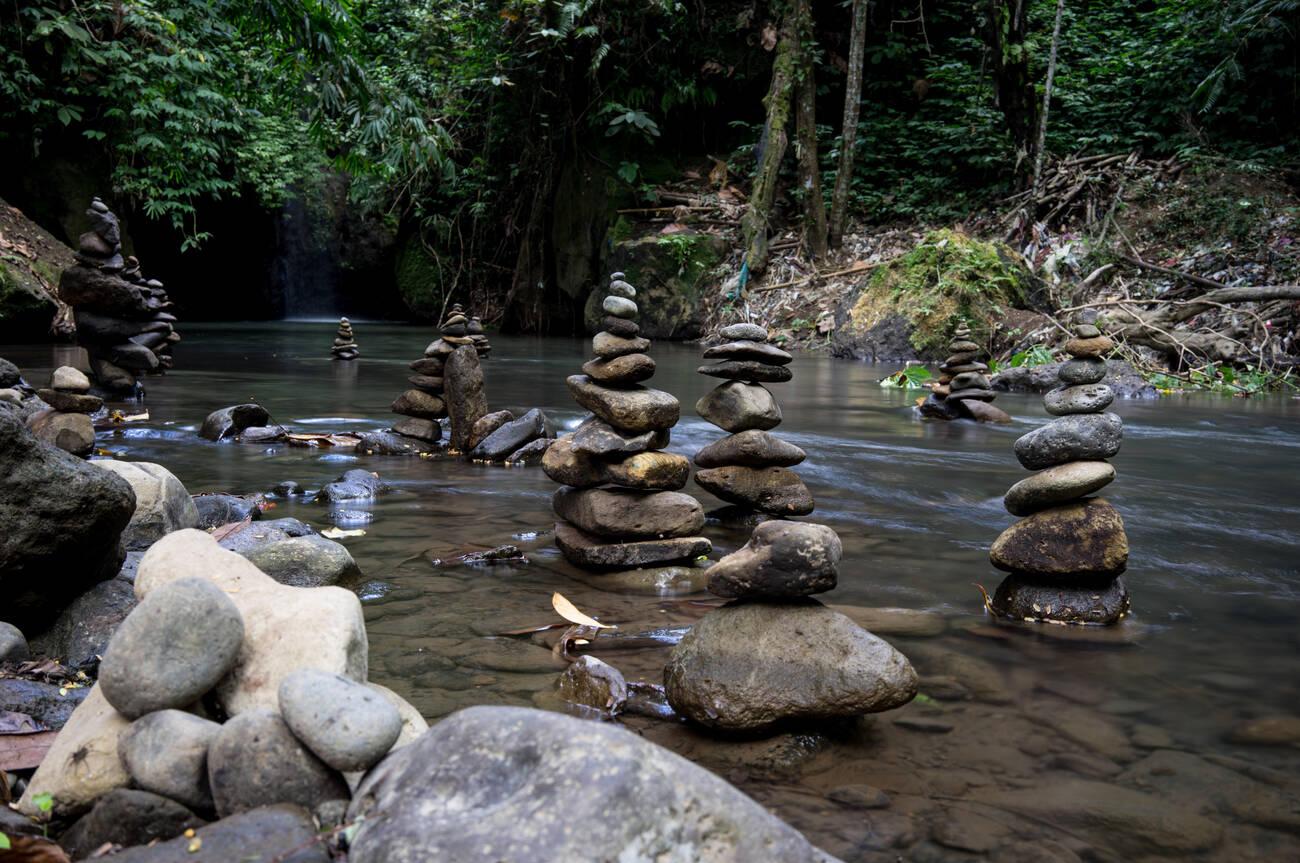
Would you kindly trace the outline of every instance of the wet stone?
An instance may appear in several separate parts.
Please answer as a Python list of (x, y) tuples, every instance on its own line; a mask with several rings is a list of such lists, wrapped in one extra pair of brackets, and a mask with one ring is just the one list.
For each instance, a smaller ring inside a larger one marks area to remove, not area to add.
[(471, 430), (467, 443), (472, 448), (482, 441), (498, 429), (515, 418), (513, 413), (507, 409), (488, 413), (477, 420)]
[(642, 539), (691, 536), (704, 526), (705, 518), (702, 506), (690, 495), (678, 492), (644, 492), (620, 489), (580, 489), (565, 487), (558, 490), (552, 499), (555, 513), (589, 535), (614, 539)]
[(1045, 469), (1013, 485), (1004, 496), (1004, 503), (1007, 511), (1016, 516), (1026, 516), (1043, 509), (1076, 500), (1103, 488), (1113, 481), (1116, 475), (1114, 467), (1105, 461), (1086, 460), (1070, 462)]
[(1018, 620), (1081, 624), (1107, 625), (1119, 621), (1129, 608), (1129, 597), (1123, 578), (1116, 578), (1106, 583), (1093, 586), (1065, 585), (1054, 579), (1038, 579), (1029, 575), (1011, 574), (999, 585), (992, 600), (992, 608), (995, 614)]
[(1043, 401), (1044, 407), (1048, 413), (1058, 416), (1067, 415), (1100, 413), (1113, 402), (1115, 396), (1112, 388), (1104, 384), (1084, 384), (1073, 386), (1056, 388), (1044, 394)]
[(637, 434), (625, 434), (598, 417), (589, 415), (577, 428), (568, 440), (570, 445), (578, 452), (600, 458), (617, 458), (621, 456), (662, 449), (670, 444), (670, 432), (666, 429), (654, 430)]
[(730, 360), (703, 365), (698, 368), (698, 373), (707, 376), (732, 380), (760, 383), (764, 382), (775, 383), (790, 381), (793, 375), (790, 369), (784, 366), (770, 365), (764, 362), (749, 360)]
[(555, 440), (547, 438), (540, 438), (521, 447), (509, 455), (504, 462), (506, 466), (529, 466), (541, 464), (546, 453)]
[(752, 467), (791, 467), (805, 460), (806, 454), (802, 449), (762, 430), (752, 429), (727, 436), (706, 446), (697, 453), (694, 460), (697, 466), (707, 468), (737, 465)]
[(592, 656), (583, 655), (560, 676), (556, 686), (557, 694), (567, 702), (588, 707), (609, 715), (621, 713), (627, 701), (628, 693), (626, 681), (618, 669)]
[(503, 424), (480, 441), (470, 452), (471, 459), (486, 461), (501, 461), (533, 440), (552, 437), (553, 433), (549, 420), (540, 409), (533, 408), (520, 417)]
[(676, 561), (690, 560), (706, 554), (713, 549), (710, 541), (701, 537), (687, 537), (625, 542), (608, 542), (600, 538), (591, 536), (566, 523), (558, 522), (556, 526), (556, 543), (568, 561), (577, 566), (597, 568), (631, 568)]
[(665, 392), (636, 385), (627, 389), (612, 389), (601, 386), (585, 375), (572, 375), (566, 381), (572, 397), (581, 406), (622, 431), (636, 433), (671, 428), (679, 419), (680, 407), (676, 398)]
[(708, 591), (716, 595), (731, 598), (761, 598), (778, 599), (805, 596), (835, 589), (837, 581), (837, 568), (842, 552), (841, 540), (832, 529), (823, 525), (780, 521), (768, 521), (758, 526), (745, 546), (720, 560), (709, 569)]
[(441, 425), (434, 420), (412, 417), (408, 417), (396, 423), (392, 426), (393, 433), (431, 443), (439, 440), (442, 432)]
[(717, 468), (701, 469), (695, 475), (696, 482), (703, 488), (725, 501), (781, 516), (806, 515), (814, 510), (814, 500), (803, 480), (795, 473), (783, 467), (756, 468), (740, 466), (725, 466)]
[(1021, 464), (1027, 469), (1036, 470), (1079, 460), (1107, 460), (1119, 452), (1122, 440), (1122, 420), (1114, 413), (1073, 415), (1061, 417), (1024, 435), (1015, 442), (1014, 451)]
[(720, 337), (727, 340), (766, 341), (768, 337), (767, 329), (751, 323), (739, 323), (726, 326), (719, 330)]

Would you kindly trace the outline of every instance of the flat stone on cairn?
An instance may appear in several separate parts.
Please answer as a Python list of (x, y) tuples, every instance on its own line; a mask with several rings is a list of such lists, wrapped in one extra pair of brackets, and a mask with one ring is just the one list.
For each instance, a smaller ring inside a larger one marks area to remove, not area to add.
[(94, 445), (94, 426), (88, 415), (96, 413), (104, 406), (101, 397), (89, 394), (90, 381), (81, 371), (69, 366), (62, 366), (52, 373), (49, 387), (39, 389), (36, 395), (51, 408), (32, 415), (27, 421), (28, 428), (41, 440), (76, 455), (85, 456), (90, 454)]
[(636, 292), (620, 273), (614, 273), (603, 308), (615, 324), (593, 337), (596, 358), (583, 365), (584, 374), (571, 376), (566, 382), (576, 402), (592, 413), (573, 434), (552, 444), (541, 461), (549, 478), (565, 486), (556, 492), (552, 503), (557, 516), (556, 543), (566, 558), (576, 566), (598, 570), (640, 568), (693, 559), (711, 551), (711, 542), (696, 535), (705, 522), (702, 507), (692, 496), (680, 492), (689, 478), (689, 463), (683, 456), (658, 451), (667, 446), (681, 411), (678, 401), (670, 394), (640, 385), (654, 373), (654, 361), (645, 353), (651, 342), (638, 336)]
[(737, 601), (707, 613), (674, 648), (665, 671), (665, 694), (676, 712), (701, 725), (724, 732), (761, 732), (794, 724), (845, 718), (896, 708), (915, 698), (919, 679), (907, 659), (886, 642), (863, 629), (847, 617), (809, 597), (835, 588), (842, 547), (836, 532), (823, 525), (776, 520), (759, 524), (747, 545), (710, 567), (708, 591)]
[(466, 320), (459, 305), (454, 305), (440, 330), (440, 337), (427, 347), (422, 358), (412, 361), (408, 367), (414, 373), (407, 379), (411, 386), (392, 403), (391, 411), (409, 418), (396, 423), (391, 429), (393, 433), (428, 444), (438, 442), (443, 434), (439, 420), (448, 416), (445, 388), (446, 359), (461, 345), (471, 343), (464, 336)]
[(481, 319), (476, 316), (471, 316), (466, 326), (467, 334), (472, 341), (477, 353), (480, 358), (486, 358), (491, 353), (491, 345), (486, 334)]
[(1017, 439), (1014, 450), (1023, 467), (1039, 472), (1013, 485), (1003, 500), (1008, 511), (1023, 518), (1005, 530), (992, 545), (989, 558), (995, 567), (1011, 574), (997, 589), (990, 607), (997, 614), (1016, 619), (1081, 624), (1113, 624), (1129, 609), (1129, 597), (1121, 576), (1128, 562), (1128, 542), (1120, 513), (1106, 500), (1089, 496), (1114, 481), (1115, 469), (1105, 460), (1119, 453), (1123, 423), (1116, 414), (1102, 412), (1114, 400), (1112, 389), (1101, 382), (1106, 374), (1104, 356), (1114, 344), (1093, 325), (1082, 325), (1064, 348), (1074, 358), (1061, 366), (1058, 376), (1063, 385), (1044, 394), (1044, 404), (1057, 418)]
[(773, 396), (761, 383), (790, 381), (790, 354), (768, 343), (765, 329), (748, 323), (727, 326), (719, 332), (726, 343), (706, 349), (705, 358), (714, 361), (698, 368), (700, 374), (726, 380), (699, 400), (695, 410), (706, 420), (733, 434), (703, 449), (696, 457), (696, 483), (743, 512), (759, 512), (776, 516), (807, 515), (814, 510), (813, 498), (802, 479), (788, 468), (805, 460), (804, 451), (766, 432), (780, 423), (782, 416)]
[(348, 361), (356, 359), (359, 355), (359, 350), (350, 321), (345, 317), (341, 317), (331, 351), (335, 359)]
[(964, 323), (959, 325), (949, 346), (950, 355), (940, 367), (940, 375), (930, 394), (920, 406), (920, 413), (926, 417), (946, 420), (964, 418), (985, 422), (1010, 423), (1012, 418), (1006, 413), (990, 404), (996, 397), (987, 375), (988, 365), (980, 360), (984, 353), (973, 339), (969, 327)]

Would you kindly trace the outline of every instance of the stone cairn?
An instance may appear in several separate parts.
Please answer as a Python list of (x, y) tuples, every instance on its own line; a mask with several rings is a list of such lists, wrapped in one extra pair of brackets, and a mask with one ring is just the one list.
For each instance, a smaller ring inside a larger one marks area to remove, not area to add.
[(1105, 412), (1115, 395), (1103, 381), (1108, 371), (1103, 357), (1115, 343), (1089, 323), (1078, 327), (1064, 349), (1073, 358), (1061, 364), (1057, 375), (1062, 385), (1044, 394), (1045, 409), (1058, 418), (1018, 439), (1013, 449), (1023, 467), (1039, 472), (1011, 486), (1003, 501), (1010, 514), (1025, 517), (1005, 530), (993, 544), (989, 555), (995, 568), (1011, 573), (998, 587), (990, 606), (994, 613), (1011, 618), (1059, 623), (1108, 624), (1117, 622), (1129, 609), (1129, 597), (1121, 576), (1127, 565), (1128, 542), (1120, 514), (1108, 501), (1090, 495), (1114, 481), (1115, 469), (1106, 460), (1119, 453), (1123, 423), (1117, 414)]
[(451, 420), (451, 450), (468, 453), (471, 428), (488, 412), (483, 389), (483, 378), (474, 341), (468, 334), (469, 321), (460, 305), (453, 305), (439, 329), (440, 336), (427, 347), (422, 358), (411, 362), (409, 367), (414, 374), (407, 379), (411, 386), (394, 401), (391, 410), (408, 418), (392, 426), (393, 433), (428, 443), (437, 442), (443, 431), (438, 421), (448, 416)]
[(334, 359), (349, 361), (356, 359), (359, 355), (359, 348), (356, 342), (351, 323), (347, 317), (341, 317), (331, 351)]
[(793, 724), (844, 718), (896, 708), (912, 700), (917, 691), (917, 675), (906, 658), (886, 642), (863, 629), (846, 616), (810, 597), (836, 588), (842, 548), (839, 537), (828, 526), (771, 519), (758, 525), (747, 544), (709, 568), (708, 591), (734, 601), (703, 616), (673, 649), (665, 673), (665, 691), (673, 710), (697, 723), (719, 731), (750, 733)]
[(491, 345), (486, 334), (480, 318), (476, 316), (471, 316), (468, 321), (467, 326), (467, 333), (469, 337), (473, 342), (476, 350), (480, 358), (485, 358), (491, 353)]
[(172, 366), (171, 348), (181, 338), (173, 329), (176, 318), (167, 310), (173, 307), (160, 281), (145, 278), (135, 257), (122, 258), (119, 220), (99, 198), (94, 198), (86, 213), (91, 219), (91, 229), (80, 236), (76, 264), (62, 272), (59, 288), (61, 298), (73, 307), (79, 343), (87, 350), (93, 375), (98, 386), (112, 392), (132, 392), (137, 390), (137, 375), (160, 372)]
[(814, 510), (814, 501), (804, 481), (788, 467), (799, 464), (806, 457), (803, 450), (768, 433), (782, 421), (782, 412), (764, 382), (785, 382), (792, 379), (790, 354), (767, 342), (767, 330), (749, 322), (724, 327), (720, 333), (726, 343), (706, 349), (704, 359), (714, 361), (698, 368), (700, 374), (727, 380), (697, 401), (696, 411), (704, 419), (732, 434), (702, 449), (695, 457), (697, 484), (734, 506), (734, 514), (764, 513), (775, 516), (807, 515)]
[(990, 404), (996, 396), (986, 374), (989, 366), (980, 360), (983, 355), (979, 345), (972, 340), (970, 328), (965, 324), (960, 324), (949, 347), (950, 355), (939, 368), (940, 376), (931, 393), (920, 406), (920, 414), (930, 418), (947, 420), (965, 418), (988, 422), (1011, 422), (1010, 416)]
[(570, 436), (552, 443), (543, 457), (543, 468), (551, 479), (565, 486), (554, 494), (553, 507), (557, 516), (556, 542), (564, 556), (576, 566), (596, 570), (626, 570), (692, 560), (711, 551), (711, 541), (696, 535), (706, 521), (700, 503), (681, 491), (689, 479), (690, 467), (685, 456), (664, 452), (680, 413), (679, 401), (668, 393), (641, 385), (654, 374), (655, 361), (645, 353), (652, 343), (638, 335), (636, 292), (621, 273), (614, 273), (604, 302), (603, 330), (592, 339), (596, 357), (583, 365), (581, 374), (568, 377), (567, 385), (575, 401), (591, 413)]
[(90, 381), (80, 370), (64, 365), (52, 373), (49, 387), (37, 390), (38, 397), (50, 407), (29, 417), (27, 425), (37, 438), (79, 456), (90, 455), (94, 445), (94, 429), (90, 416), (104, 407), (101, 397), (89, 394)]

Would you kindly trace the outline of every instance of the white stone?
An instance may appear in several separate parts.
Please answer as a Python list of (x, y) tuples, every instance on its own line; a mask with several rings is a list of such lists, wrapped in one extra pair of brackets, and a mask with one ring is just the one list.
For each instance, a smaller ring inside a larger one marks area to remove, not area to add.
[(129, 483), (135, 493), (136, 508), (122, 538), (128, 547), (142, 548), (177, 530), (196, 527), (199, 520), (199, 513), (188, 491), (175, 475), (161, 465), (145, 462), (127, 462), (108, 459), (92, 460), (91, 464), (114, 473)]

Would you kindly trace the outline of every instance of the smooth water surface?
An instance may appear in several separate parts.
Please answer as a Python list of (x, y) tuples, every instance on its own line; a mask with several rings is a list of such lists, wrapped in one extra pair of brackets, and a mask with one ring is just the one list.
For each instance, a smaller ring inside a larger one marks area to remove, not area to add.
[[(1025, 476), (1010, 450), (1015, 437), (1048, 419), (1037, 396), (1001, 395), (996, 403), (1016, 417), (1013, 427), (923, 423), (910, 410), (916, 394), (883, 389), (876, 382), (893, 368), (800, 356), (792, 383), (772, 386), (786, 417), (775, 433), (807, 450), (810, 458), (798, 468), (818, 500), (815, 518), (837, 529), (846, 546), (838, 589), (823, 598), (831, 604), (922, 609), (936, 616), (897, 622), (885, 637), (910, 656), (922, 676), (922, 699), (904, 709), (825, 734), (786, 734), (769, 741), (718, 741), (677, 723), (627, 716), (627, 726), (724, 775), (845, 860), (964, 860), (995, 847), (1003, 860), (1133, 859), (1161, 853), (1161, 814), (1138, 811), (1120, 839), (1049, 814), (1011, 815), (998, 793), (1036, 787), (1046, 802), (1072, 781), (1116, 782), (1222, 826), (1224, 839), (1213, 851), (1172, 855), (1217, 860), (1300, 859), (1300, 811), (1293, 803), (1300, 750), (1229, 743), (1229, 730), (1252, 718), (1300, 714), (1296, 653), (1300, 643), (1300, 401), (1190, 397), (1116, 403), (1126, 427), (1117, 480), (1105, 493), (1124, 515), (1133, 552), (1127, 577), (1135, 612), (1124, 626), (1106, 632), (995, 625), (983, 615), (980, 585), (991, 593), (1001, 578), (987, 563), (987, 546), (1012, 519), (1000, 505), (1005, 488)], [(349, 452), (201, 441), (194, 432), (209, 410), (254, 399), (296, 431), (382, 429), (396, 419), (387, 410), (433, 333), (428, 327), (356, 323), (363, 359), (349, 364), (327, 359), (335, 323), (186, 325), (172, 374), (147, 381), (149, 420), (104, 436), (100, 446), (126, 459), (161, 462), (194, 492), (262, 493), (287, 478), (314, 489), (354, 466), (378, 472), (395, 490), (372, 505), (349, 505), (348, 527), (365, 521), (366, 536), (345, 541), (366, 575), (356, 587), (367, 609), (372, 678), (408, 697), (430, 720), (473, 704), (545, 705), (562, 661), (549, 650), (558, 630), (529, 637), (497, 634), (554, 622), (553, 590), (626, 633), (690, 624), (714, 604), (709, 598), (615, 594), (567, 565), (552, 545), (549, 498), (555, 487), (538, 468), (505, 469), (455, 460), (357, 456)], [(540, 407), (565, 428), (582, 416), (563, 384), (589, 356), (586, 341), (496, 337), (484, 367), (491, 409)], [(697, 375), (699, 347), (657, 343), (654, 385), (679, 397), (684, 411), (670, 449), (690, 455), (724, 433), (694, 415), (693, 404), (715, 382)], [(667, 647), (599, 651), (631, 679), (659, 682)], [(472, 567), (437, 562), (507, 543), (517, 544), (531, 560), (527, 566)], [(3, 350), (36, 384), (69, 349), (16, 346)], [(295, 516), (323, 529), (340, 517), (319, 504), (279, 500), (267, 517)], [(744, 543), (748, 532), (710, 525), (716, 557)], [(892, 802), (881, 809), (864, 803), (864, 784), (886, 791)], [(716, 501), (692, 485), (708, 510)]]

